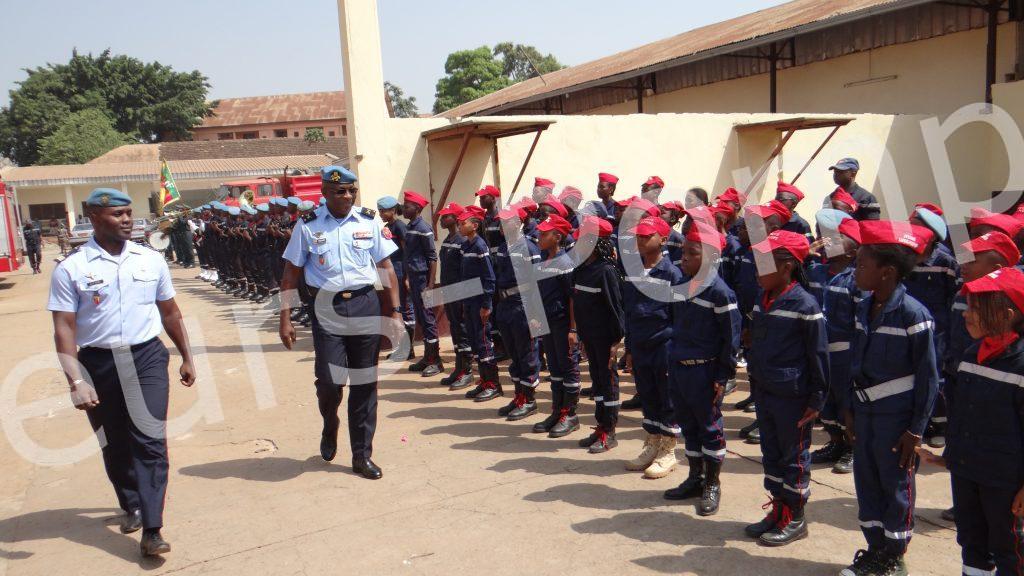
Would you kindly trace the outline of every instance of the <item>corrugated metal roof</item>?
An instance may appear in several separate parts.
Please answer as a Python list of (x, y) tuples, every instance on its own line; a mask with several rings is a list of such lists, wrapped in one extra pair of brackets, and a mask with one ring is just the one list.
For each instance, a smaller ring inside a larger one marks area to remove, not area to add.
[(221, 99), (214, 111), (214, 116), (204, 118), (203, 123), (196, 129), (219, 127), (319, 120), (337, 120), (346, 118), (345, 96), (343, 91), (342, 91)]
[[(2, 172), (6, 184), (18, 186), (37, 186), (140, 181), (154, 181), (159, 179), (160, 163), (156, 161), (120, 163), (16, 167)], [(287, 156), (201, 160), (180, 160), (167, 162), (175, 180), (222, 178), (281, 174), (286, 166), (294, 168), (318, 168), (338, 161), (333, 155), (319, 155)]]
[(535, 77), (482, 97), (440, 114), (444, 117), (461, 117), (488, 111), (511, 104), (534, 100), (563, 93), (572, 88), (657, 66), (735, 45), (814, 24), (828, 24), (829, 20), (849, 19), (927, 2), (923, 0), (846, 0), (839, 2), (828, 0), (795, 0), (785, 4), (682, 33), (678, 35), (582, 64), (546, 74), (543, 78)]

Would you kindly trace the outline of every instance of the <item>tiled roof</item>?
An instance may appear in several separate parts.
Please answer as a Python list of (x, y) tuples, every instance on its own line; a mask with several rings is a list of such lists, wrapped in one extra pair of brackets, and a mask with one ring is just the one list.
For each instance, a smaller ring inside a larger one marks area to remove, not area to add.
[[(20, 167), (11, 168), (3, 172), (4, 182), (17, 186), (34, 186), (121, 182), (128, 181), (154, 181), (159, 179), (160, 161), (109, 163), (74, 165), (55, 165)], [(283, 172), (285, 167), (298, 168), (317, 168), (334, 163), (339, 159), (327, 154), (315, 155), (169, 161), (168, 165), (175, 179), (207, 179), (273, 175)]]
[(90, 164), (102, 164), (132, 162), (139, 162), (154, 161), (159, 159), (159, 144), (130, 144), (118, 147), (88, 162)]
[(534, 77), (454, 108), (438, 115), (451, 118), (491, 112), (496, 108), (537, 100), (608, 81), (613, 81), (614, 77), (660, 66), (678, 65), (672, 61), (690, 58), (701, 58), (703, 54), (745, 42), (815, 24), (824, 24), (844, 18), (866, 17), (878, 11), (889, 10), (926, 3), (920, 0), (845, 0), (841, 2), (830, 0), (795, 0), (784, 4), (696, 29), (668, 38), (585, 63), (545, 74), (542, 78)]
[(342, 91), (221, 99), (212, 116), (205, 118), (199, 128), (206, 128), (320, 120), (337, 120), (346, 118), (345, 96)]

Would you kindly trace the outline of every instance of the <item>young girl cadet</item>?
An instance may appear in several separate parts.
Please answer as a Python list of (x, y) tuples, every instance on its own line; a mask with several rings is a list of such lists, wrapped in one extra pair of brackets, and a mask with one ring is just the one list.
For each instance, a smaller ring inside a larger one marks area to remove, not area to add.
[[(778, 230), (753, 246), (757, 260), (771, 257), (767, 263), (758, 262), (758, 281), (762, 289), (754, 308), (749, 331), (748, 369), (757, 384), (755, 401), (760, 434), (765, 487), (771, 495), (771, 510), (763, 520), (746, 527), (746, 533), (768, 546), (784, 546), (807, 535), (804, 507), (809, 495), (811, 429), (823, 405), (828, 385), (828, 355), (825, 322), (819, 306), (804, 286), (803, 263), (809, 252), (809, 243), (802, 233)], [(774, 272), (763, 265), (774, 263)]]
[(489, 248), (479, 233), (485, 216), (484, 210), (475, 206), (466, 207), (458, 218), (460, 232), (466, 239), (462, 247), (461, 280), (479, 279), (483, 289), (483, 294), (462, 300), (463, 316), (468, 340), (478, 364), (479, 376), (476, 387), (466, 393), (466, 398), (475, 398), (486, 390), (496, 388), (498, 377), (495, 359), (487, 328), (495, 287), (494, 273), (489, 255)]

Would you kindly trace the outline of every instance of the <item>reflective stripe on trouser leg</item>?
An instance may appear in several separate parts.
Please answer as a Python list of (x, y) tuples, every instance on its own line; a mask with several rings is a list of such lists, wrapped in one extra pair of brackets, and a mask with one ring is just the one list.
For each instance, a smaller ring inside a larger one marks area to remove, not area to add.
[(858, 518), (869, 547), (889, 550), (892, 554), (903, 555), (911, 538), (914, 526), (913, 510), (916, 493), (915, 478), (917, 463), (909, 471), (899, 467), (899, 455), (891, 450), (910, 425), (910, 414), (874, 414), (861, 411), (855, 417), (856, 443), (854, 449), (854, 476), (858, 505)]
[(767, 490), (791, 506), (801, 505), (809, 498), (810, 462), (809, 448), (811, 433), (811, 424), (798, 429), (797, 425), (806, 407), (806, 398), (783, 398), (759, 391), (756, 398), (757, 415), (761, 440), (762, 462), (765, 475), (764, 485)]
[(606, 431), (614, 431), (616, 427), (621, 403), (619, 392), (618, 374), (613, 364), (609, 369), (612, 343), (590, 340), (588, 335), (581, 335), (582, 342), (585, 349), (588, 361), (588, 367), (592, 383), (595, 403), (595, 416), (598, 424)]
[(423, 292), (427, 286), (427, 278), (425, 273), (413, 272), (407, 271), (407, 276), (409, 280), (411, 295), (416, 321), (420, 328), (424, 343), (431, 344), (436, 343), (438, 339), (435, 316), (432, 308), (425, 306), (422, 297)]
[(714, 362), (696, 366), (684, 366), (676, 362), (669, 365), (669, 387), (675, 419), (679, 425), (685, 444), (686, 457), (705, 458), (719, 462), (723, 460), (726, 454), (726, 447), (720, 403), (715, 403), (714, 376), (717, 366)]
[(667, 362), (665, 346), (656, 346), (652, 348), (637, 348), (632, 351), (634, 380), (641, 400), (643, 418), (642, 425), (646, 432), (666, 436), (677, 436), (680, 431), (674, 421), (668, 387)]

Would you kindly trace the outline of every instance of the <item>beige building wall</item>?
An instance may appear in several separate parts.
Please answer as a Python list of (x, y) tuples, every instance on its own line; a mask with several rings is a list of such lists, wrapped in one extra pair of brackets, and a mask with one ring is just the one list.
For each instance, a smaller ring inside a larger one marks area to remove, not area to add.
[(303, 122), (275, 123), (217, 127), (197, 128), (192, 130), (193, 140), (204, 141), (214, 141), (219, 140), (218, 133), (230, 133), (235, 135), (235, 139), (242, 139), (240, 134), (250, 132), (258, 132), (260, 139), (266, 138), (271, 139), (275, 138), (275, 130), (286, 130), (287, 138), (304, 138), (306, 129), (316, 127), (323, 128), (325, 137), (341, 137), (347, 135), (347, 131), (344, 120), (332, 120), (308, 121)]
[[(979, 29), (859, 53), (780, 71), (778, 75), (778, 112), (783, 113), (822, 113), (949, 114), (965, 104), (984, 101), (986, 50), (986, 30)], [(769, 75), (754, 76), (644, 97), (644, 113), (687, 112), (769, 112)], [(1017, 46), (1016, 22), (999, 26), (997, 49), (997, 83), (1014, 72)], [(637, 101), (632, 101), (587, 111), (582, 114), (632, 114), (637, 112)], [(895, 80), (845, 87), (848, 83), (897, 75)]]
[[(159, 181), (142, 181), (138, 182), (114, 182), (94, 184), (83, 184), (64, 186), (16, 186), (20, 212), (23, 219), (27, 219), (30, 214), (29, 206), (41, 204), (64, 204), (68, 211), (69, 223), (73, 225), (82, 210), (82, 204), (95, 188), (112, 188), (126, 192), (132, 199), (132, 206), (135, 217), (149, 217), (151, 213), (149, 200), (152, 194), (159, 189)], [(70, 206), (66, 201), (70, 197), (71, 201)]]

